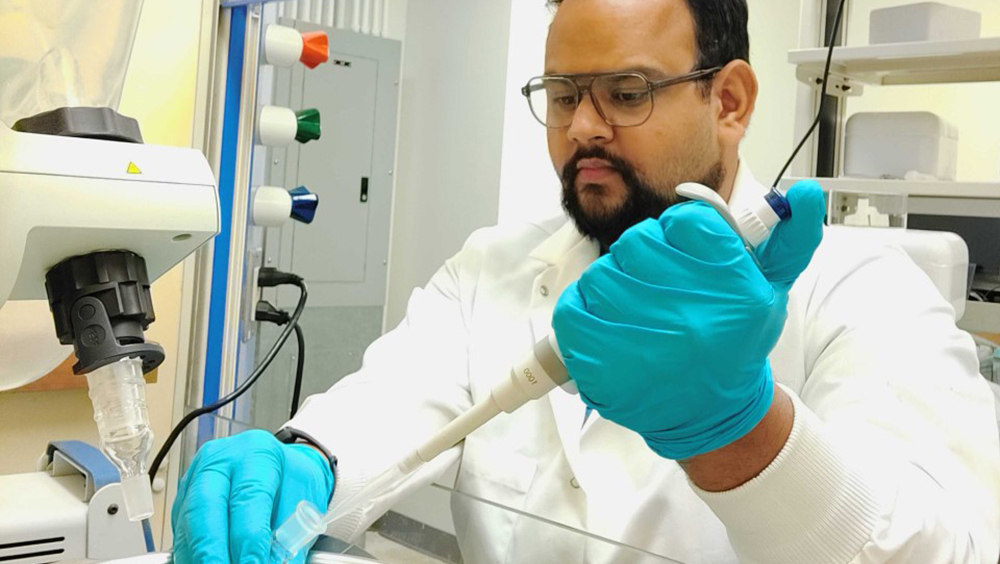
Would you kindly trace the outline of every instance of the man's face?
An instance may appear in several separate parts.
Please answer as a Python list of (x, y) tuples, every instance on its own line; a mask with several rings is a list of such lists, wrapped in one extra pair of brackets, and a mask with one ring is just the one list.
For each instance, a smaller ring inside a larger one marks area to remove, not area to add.
[[(569, 127), (548, 130), (548, 145), (553, 164), (563, 183), (563, 205), (583, 234), (595, 239), (606, 250), (626, 229), (644, 219), (657, 216), (678, 200), (673, 189), (683, 182), (700, 182), (718, 190), (725, 177), (713, 106), (698, 82), (687, 82), (654, 92), (653, 111), (647, 122), (636, 127), (612, 127), (603, 120), (588, 95), (584, 95)], [(557, 10), (548, 34), (545, 74), (590, 74), (638, 70), (652, 82), (696, 71), (697, 55), (694, 22), (685, 0), (566, 0)]]

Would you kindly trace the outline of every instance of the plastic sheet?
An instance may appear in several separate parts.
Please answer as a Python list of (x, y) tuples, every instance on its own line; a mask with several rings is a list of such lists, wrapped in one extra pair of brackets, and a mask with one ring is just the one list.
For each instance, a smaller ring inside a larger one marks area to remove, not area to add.
[(10, 127), (19, 119), (61, 107), (90, 106), (118, 108), (143, 0), (65, 0), (57, 2), (32, 0), (0, 0), (0, 120)]

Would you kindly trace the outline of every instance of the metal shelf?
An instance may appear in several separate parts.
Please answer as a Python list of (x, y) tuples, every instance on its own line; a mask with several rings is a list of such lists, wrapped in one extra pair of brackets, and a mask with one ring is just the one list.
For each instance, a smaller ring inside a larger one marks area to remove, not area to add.
[[(919, 182), (899, 180), (856, 179), (848, 178), (819, 178), (814, 180), (818, 181), (824, 191), (838, 190), (877, 193), (907, 194), (907, 205), (908, 213), (919, 214), (970, 217), (1000, 218), (1000, 182)], [(800, 179), (786, 178), (778, 186), (785, 190)]]
[[(922, 42), (846, 47), (835, 49), (831, 72), (848, 84), (852, 82), (874, 85), (927, 84), (1000, 81), (1000, 37), (958, 41)], [(798, 79), (813, 86), (822, 75), (828, 51), (825, 47), (789, 51), (789, 62), (798, 67)]]
[[(994, 182), (960, 182), (926, 181), (887, 180), (850, 178), (821, 178), (815, 179), (825, 191), (836, 190), (881, 193), (903, 194), (916, 197), (941, 198), (994, 199), (1000, 200), (1000, 181)], [(794, 178), (788, 178), (781, 181), (781, 188), (789, 187), (800, 179)]]

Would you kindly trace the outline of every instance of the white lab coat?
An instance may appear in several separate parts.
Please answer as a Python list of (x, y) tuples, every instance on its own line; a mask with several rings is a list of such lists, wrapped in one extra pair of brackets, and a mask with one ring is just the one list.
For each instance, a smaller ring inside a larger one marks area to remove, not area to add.
[[(996, 563), (1000, 542), (1000, 448), (992, 395), (980, 375), (972, 339), (955, 327), (952, 310), (921, 271), (898, 249), (881, 247), (828, 231), (820, 250), (790, 293), (787, 326), (770, 358), (775, 379), (793, 396), (796, 412), (792, 435), (775, 461), (758, 477), (733, 491), (709, 494), (692, 485), (678, 465), (651, 452), (638, 435), (592, 413), (585, 421), (585, 406), (577, 396), (560, 389), (510, 415), (501, 415), (402, 484), (330, 527), (332, 535), (353, 538), (404, 494), (428, 483), (460, 457), (456, 488), (471, 495), (639, 549), (635, 551), (565, 532), (560, 528), (460, 496), (453, 497), (453, 514), (465, 561), (470, 564), (535, 563), (669, 562), (649, 553), (686, 563), (842, 564), (846, 562)], [(339, 457), (335, 501), (354, 492), (474, 402), (484, 401), (490, 389), (550, 326), (552, 310), (560, 294), (599, 254), (565, 217), (539, 224), (479, 230), (410, 301), (404, 322), (369, 347), (362, 369), (323, 394), (311, 397), (289, 425), (312, 434)], [(735, 209), (766, 190), (742, 166), (730, 204)]]

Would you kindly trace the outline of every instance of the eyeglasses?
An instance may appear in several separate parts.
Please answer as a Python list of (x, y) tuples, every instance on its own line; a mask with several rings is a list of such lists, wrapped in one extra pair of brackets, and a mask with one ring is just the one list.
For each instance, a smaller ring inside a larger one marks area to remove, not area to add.
[(632, 127), (644, 124), (652, 114), (654, 106), (654, 92), (662, 88), (712, 77), (720, 71), (722, 67), (692, 71), (687, 74), (658, 81), (651, 81), (640, 73), (628, 72), (591, 75), (560, 75), (534, 77), (520, 90), (527, 99), (533, 115), (541, 124), (549, 128), (564, 128), (570, 125), (585, 93), (589, 93), (592, 102), (597, 111), (608, 125), (620, 127)]

